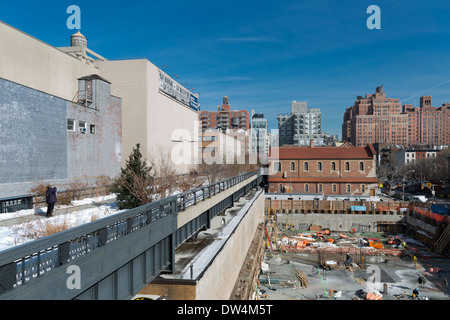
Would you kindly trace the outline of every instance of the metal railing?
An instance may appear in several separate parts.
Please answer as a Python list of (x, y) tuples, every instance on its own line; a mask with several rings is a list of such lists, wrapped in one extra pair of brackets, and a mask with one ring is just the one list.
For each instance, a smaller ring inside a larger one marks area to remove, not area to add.
[(15, 288), (22, 287), (37, 278), (43, 277), (51, 271), (67, 264), (100, 248), (107, 245), (159, 220), (170, 217), (167, 221), (169, 230), (168, 234), (177, 232), (176, 219), (176, 214), (195, 204), (254, 176), (260, 174), (256, 172), (251, 172), (227, 179), (202, 187), (191, 190), (129, 210), (113, 215), (43, 238), (0, 252), (0, 299), (2, 294)]

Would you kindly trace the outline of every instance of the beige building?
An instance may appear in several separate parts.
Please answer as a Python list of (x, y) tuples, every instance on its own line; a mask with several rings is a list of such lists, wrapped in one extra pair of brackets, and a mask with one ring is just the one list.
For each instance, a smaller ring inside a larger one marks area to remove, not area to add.
[(221, 164), (232, 164), (237, 162), (239, 158), (246, 154), (242, 151), (242, 146), (243, 142), (238, 138), (237, 140), (231, 133), (225, 133), (220, 130), (214, 129), (208, 129), (198, 134), (199, 135), (198, 159), (199, 163), (203, 163), (210, 164), (214, 163)]
[(36, 90), (48, 93), (60, 98), (72, 101), (78, 92), (78, 83), (77, 79), (89, 75), (98, 74), (98, 70), (92, 58), (72, 56), (19, 30), (0, 21), (0, 40), (2, 44), (0, 47), (0, 77)]
[(110, 61), (89, 49), (87, 39), (79, 32), (71, 37), (70, 47), (55, 48), (0, 21), (0, 37), (2, 44), (0, 48), (0, 77), (49, 94), (71, 101), (79, 101), (80, 95), (77, 79), (94, 74), (98, 75), (111, 82), (111, 95), (122, 98), (122, 130), (123, 138), (122, 153), (122, 163), (124, 164), (135, 145), (140, 142), (143, 155), (149, 159), (154, 157), (156, 152), (171, 153), (179, 168), (185, 172), (191, 165), (198, 148), (196, 124), (198, 120), (198, 95), (190, 92), (153, 64), (146, 59)]
[(112, 94), (120, 96), (123, 102), (123, 158), (125, 162), (136, 143), (140, 143), (143, 154), (150, 159), (162, 148), (165, 152), (169, 152), (173, 155), (173, 159), (182, 171), (186, 172), (194, 161), (194, 154), (197, 150), (196, 146), (198, 141), (197, 136), (196, 123), (198, 119), (197, 106), (187, 99), (198, 98), (176, 82), (156, 66), (146, 59), (136, 60), (108, 61), (97, 60), (96, 64), (99, 69), (100, 74), (112, 82)]

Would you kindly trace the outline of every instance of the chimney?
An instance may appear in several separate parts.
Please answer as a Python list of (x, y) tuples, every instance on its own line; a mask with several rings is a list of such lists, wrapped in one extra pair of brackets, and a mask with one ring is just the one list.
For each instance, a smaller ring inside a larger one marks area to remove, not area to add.
[(310, 139), (310, 147), (313, 148), (314, 146), (314, 139)]

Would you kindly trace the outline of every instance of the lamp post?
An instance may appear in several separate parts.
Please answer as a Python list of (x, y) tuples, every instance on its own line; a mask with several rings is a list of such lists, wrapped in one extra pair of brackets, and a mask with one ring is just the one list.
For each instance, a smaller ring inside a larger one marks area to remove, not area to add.
[(410, 170), (406, 172), (403, 178), (403, 185), (402, 183), (403, 191), (403, 201), (405, 201), (405, 194), (404, 196), (405, 188), (405, 181), (406, 175), (410, 172), (415, 172), (415, 170)]

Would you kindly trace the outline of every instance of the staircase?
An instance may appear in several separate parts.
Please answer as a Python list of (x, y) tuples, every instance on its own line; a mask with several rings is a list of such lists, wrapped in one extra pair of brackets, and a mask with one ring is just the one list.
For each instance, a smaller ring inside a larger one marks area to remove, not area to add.
[(435, 249), (436, 253), (441, 254), (445, 252), (445, 250), (449, 243), (450, 239), (450, 224), (449, 224), (436, 242), (435, 245)]

